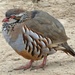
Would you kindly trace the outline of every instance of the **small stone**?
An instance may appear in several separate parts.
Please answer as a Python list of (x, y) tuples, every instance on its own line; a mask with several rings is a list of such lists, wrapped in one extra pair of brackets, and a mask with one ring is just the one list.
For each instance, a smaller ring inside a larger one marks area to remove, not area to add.
[(14, 58), (12, 59), (13, 61), (22, 60), (20, 58)]

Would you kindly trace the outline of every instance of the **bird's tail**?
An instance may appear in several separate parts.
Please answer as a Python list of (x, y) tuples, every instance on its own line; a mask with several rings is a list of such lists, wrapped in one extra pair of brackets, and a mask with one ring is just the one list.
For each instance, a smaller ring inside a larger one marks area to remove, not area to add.
[(71, 54), (69, 55), (75, 56), (75, 51), (69, 46), (67, 42), (60, 44), (52, 44), (48, 46), (51, 48), (55, 48), (58, 52), (60, 50), (65, 52), (67, 54)]
[(73, 49), (69, 46), (67, 42), (66, 42), (62, 44), (61, 43), (62, 47), (64, 47), (63, 51), (67, 54), (69, 53), (70, 54), (73, 56), (75, 56), (75, 53)]

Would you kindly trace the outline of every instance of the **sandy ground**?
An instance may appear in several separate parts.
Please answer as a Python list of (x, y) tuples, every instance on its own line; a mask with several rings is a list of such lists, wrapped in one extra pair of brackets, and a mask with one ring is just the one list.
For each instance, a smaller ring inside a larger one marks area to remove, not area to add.
[[(32, 10), (36, 9), (43, 10), (54, 16), (56, 18), (64, 25), (66, 32), (67, 36), (71, 38), (70, 39), (68, 42), (71, 47), (75, 50), (75, 0), (40, 0), (42, 1), (37, 4), (33, 4), (30, 0), (0, 0), (0, 25), (1, 23), (0, 28), (0, 75), (44, 75), (42, 74), (47, 75), (75, 75), (75, 58), (69, 55), (69, 56), (62, 52), (58, 52), (52, 55), (48, 56), (47, 62), (47, 66), (46, 66), (45, 70), (40, 69), (36, 70), (29, 71), (31, 70), (29, 69), (25, 71), (26, 70), (19, 70), (17, 71), (13, 70), (14, 68), (24, 65), (29, 61), (25, 59), (17, 54), (6, 42), (2, 35), (1, 26), (2, 28), (1, 24), (2, 26), (2, 22), (1, 22), (4, 17), (4, 14), (8, 9), (13, 8), (23, 8), (27, 10)], [(42, 60), (40, 61), (38, 61), (33, 64), (35, 65), (40, 64)]]

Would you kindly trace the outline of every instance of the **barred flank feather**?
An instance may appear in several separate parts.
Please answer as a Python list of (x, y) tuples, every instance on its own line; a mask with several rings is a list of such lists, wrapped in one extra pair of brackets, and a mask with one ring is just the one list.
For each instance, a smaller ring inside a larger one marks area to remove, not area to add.
[[(45, 56), (49, 54), (52, 54), (56, 52), (56, 50), (51, 49), (47, 46), (50, 44), (52, 44), (52, 42), (49, 37), (48, 39), (46, 36), (46, 38), (42, 36), (39, 34), (38, 34), (35, 32), (29, 29), (25, 26), (23, 28), (22, 26), (23, 34), (24, 44), (26, 45), (25, 49), (33, 56), (35, 55), (39, 57), (42, 57), (42, 55), (46, 55)], [(52, 51), (51, 52), (51, 50), (52, 50)]]

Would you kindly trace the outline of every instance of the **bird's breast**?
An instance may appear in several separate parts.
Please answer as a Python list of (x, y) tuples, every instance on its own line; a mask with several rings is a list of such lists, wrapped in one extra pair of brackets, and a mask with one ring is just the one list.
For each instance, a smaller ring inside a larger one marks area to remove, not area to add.
[(25, 49), (25, 46), (23, 41), (22, 34), (19, 34), (16, 40), (15, 40), (11, 37), (12, 36), (8, 34), (7, 31), (2, 31), (3, 35), (5, 39), (12, 48), (16, 50), (21, 51)]

